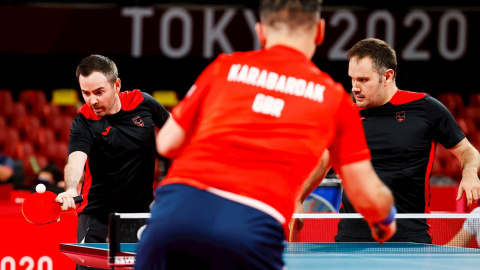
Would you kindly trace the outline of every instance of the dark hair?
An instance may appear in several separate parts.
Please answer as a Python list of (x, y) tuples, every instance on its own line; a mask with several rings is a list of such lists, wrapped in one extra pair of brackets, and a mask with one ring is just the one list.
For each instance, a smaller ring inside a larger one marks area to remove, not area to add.
[(362, 40), (358, 42), (348, 51), (347, 55), (347, 59), (349, 60), (354, 57), (358, 58), (359, 60), (369, 56), (372, 59), (373, 67), (381, 76), (386, 70), (391, 69), (394, 71), (394, 77), (397, 73), (397, 60), (395, 51), (389, 44), (382, 40), (374, 38), (368, 38)]
[(286, 23), (291, 28), (295, 28), (299, 26), (306, 26), (309, 28), (314, 26), (319, 18), (320, 14), (321, 0), (262, 0), (260, 4), (260, 18), (262, 23), (273, 27), (280, 22)]
[(76, 74), (77, 80), (81, 74), (84, 77), (90, 76), (89, 75), (94, 72), (99, 72), (103, 73), (111, 84), (114, 84), (118, 77), (118, 70), (114, 62), (107, 57), (101, 55), (93, 54), (83, 59), (78, 65), (76, 70)]

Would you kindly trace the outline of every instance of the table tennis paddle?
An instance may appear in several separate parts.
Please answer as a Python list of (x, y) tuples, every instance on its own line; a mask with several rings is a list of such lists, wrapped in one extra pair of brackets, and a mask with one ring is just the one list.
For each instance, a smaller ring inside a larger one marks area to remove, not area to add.
[[(54, 192), (46, 191), (41, 193), (36, 192), (26, 197), (22, 205), (22, 212), (26, 220), (31, 223), (39, 225), (48, 224), (58, 220), (62, 212), (61, 208), (61, 204), (55, 201), (57, 196)], [(78, 196), (74, 198), (75, 203), (79, 203), (83, 201), (83, 196)]]

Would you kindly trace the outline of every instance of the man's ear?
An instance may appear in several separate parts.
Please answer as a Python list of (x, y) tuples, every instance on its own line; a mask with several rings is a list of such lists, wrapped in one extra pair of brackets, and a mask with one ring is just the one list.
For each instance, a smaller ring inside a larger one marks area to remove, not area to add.
[(392, 69), (388, 69), (384, 74), (385, 80), (384, 85), (389, 84), (394, 81), (394, 77), (395, 75), (393, 70)]
[(323, 43), (325, 32), (325, 20), (322, 18), (318, 20), (317, 25), (317, 34), (316, 32), (315, 42), (317, 46)]
[(257, 35), (257, 37), (262, 48), (265, 46), (266, 42), (266, 26), (261, 23), (257, 22), (255, 25), (255, 31)]
[(120, 78), (117, 78), (114, 84), (115, 89), (116, 93), (119, 93), (121, 88), (121, 82)]

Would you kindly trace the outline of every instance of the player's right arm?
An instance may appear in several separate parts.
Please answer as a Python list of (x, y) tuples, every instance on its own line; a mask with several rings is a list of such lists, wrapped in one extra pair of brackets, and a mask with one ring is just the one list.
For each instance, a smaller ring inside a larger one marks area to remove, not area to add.
[(84, 171), (84, 167), (88, 157), (87, 154), (81, 151), (74, 151), (69, 155), (67, 164), (64, 171), (65, 185), (66, 183), (65, 192), (59, 193), (56, 199), (57, 202), (62, 203), (62, 209), (64, 211), (76, 208), (73, 198), (74, 197), (78, 196), (77, 187), (83, 175)]
[(381, 181), (371, 165), (370, 158), (370, 152), (367, 146), (362, 124), (358, 113), (352, 105), (351, 100), (345, 92), (344, 98), (340, 104), (335, 117), (337, 125), (334, 140), (329, 148), (332, 162), (335, 172), (337, 172), (342, 180), (342, 184), (347, 195), (356, 211), (362, 215), (369, 225), (371, 229), (373, 238), (377, 241), (381, 243), (392, 237), (396, 231), (396, 223), (394, 218), (396, 211), (393, 196), (391, 192), (385, 184)]

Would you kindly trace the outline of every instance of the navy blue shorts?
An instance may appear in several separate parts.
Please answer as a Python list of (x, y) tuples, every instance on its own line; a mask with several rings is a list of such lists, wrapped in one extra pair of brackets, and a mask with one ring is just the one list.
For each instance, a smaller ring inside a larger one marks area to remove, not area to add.
[(159, 188), (156, 192), (156, 201), (151, 210), (153, 216), (147, 221), (147, 226), (141, 237), (137, 251), (135, 270), (172, 269), (284, 269), (283, 254), (285, 240), (282, 226), (277, 220), (261, 211), (223, 198), (206, 191), (184, 185), (174, 184)]

